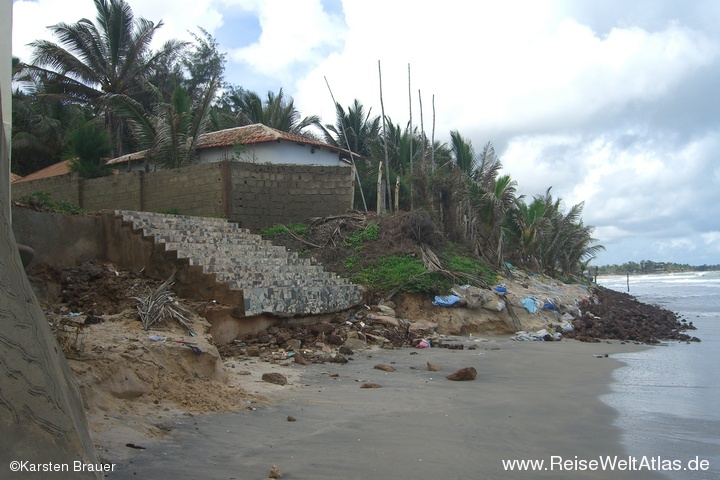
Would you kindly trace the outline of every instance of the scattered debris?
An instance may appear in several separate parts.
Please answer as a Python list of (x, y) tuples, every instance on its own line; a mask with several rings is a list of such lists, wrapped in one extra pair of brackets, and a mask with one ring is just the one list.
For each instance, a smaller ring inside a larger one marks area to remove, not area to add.
[(378, 388), (382, 388), (381, 385), (380, 385), (376, 383), (364, 383), (359, 387), (365, 389)]
[(176, 301), (170, 289), (174, 283), (174, 272), (160, 287), (146, 296), (142, 297), (133, 297), (138, 301), (137, 310), (145, 330), (168, 319), (174, 319), (190, 332), (191, 335), (194, 335), (189, 324), (190, 320), (190, 313), (186, 308)]

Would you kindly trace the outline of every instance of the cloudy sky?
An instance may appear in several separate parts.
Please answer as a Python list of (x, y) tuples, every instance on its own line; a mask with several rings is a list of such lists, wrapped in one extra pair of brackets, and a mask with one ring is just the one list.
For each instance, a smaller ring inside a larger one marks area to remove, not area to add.
[[(215, 36), (228, 58), (226, 81), (262, 94), (282, 88), (294, 98), (303, 115), (320, 115), (325, 123), (334, 123), (334, 108), (325, 81), (326, 77), (338, 102), (347, 106), (356, 98), (379, 115), (378, 60), (382, 65), (383, 91), (386, 113), (397, 125), (408, 122), (408, 63), (412, 68), (413, 118), (417, 125), (420, 111), (418, 90), (422, 95), (426, 130), (430, 130), (432, 96), (436, 107), (436, 138), (448, 142), (450, 130), (457, 129), (479, 149), (490, 140), (505, 167), (529, 199), (551, 187), (554, 197), (561, 197), (568, 206), (584, 201), (584, 223), (596, 226), (595, 235), (606, 248), (594, 263), (599, 265), (644, 260), (720, 265), (720, 3), (716, 0), (532, 0), (506, 1), (244, 0), (128, 0), (136, 15), (165, 23), (157, 39), (186, 38), (200, 26)], [(45, 26), (95, 17), (93, 0), (14, 0), (13, 53), (26, 61), (31, 57), (26, 44), (38, 38), (51, 38)]]

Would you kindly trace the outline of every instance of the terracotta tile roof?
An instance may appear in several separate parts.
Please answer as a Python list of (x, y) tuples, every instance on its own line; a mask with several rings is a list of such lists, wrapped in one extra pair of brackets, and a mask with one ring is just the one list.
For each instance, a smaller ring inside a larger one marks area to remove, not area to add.
[(18, 175), (11, 172), (10, 177), (11, 184), (12, 183), (14, 183), (22, 179), (22, 177)]
[[(333, 146), (320, 141), (292, 134), (268, 127), (262, 124), (254, 124), (252, 125), (232, 128), (200, 135), (196, 144), (196, 149), (218, 148), (240, 144), (244, 145), (282, 141), (286, 141), (304, 145), (311, 145), (337, 152), (342, 152), (344, 157), (349, 157), (349, 152), (345, 149)], [(112, 159), (107, 162), (108, 165), (117, 165), (133, 161), (144, 160), (147, 151), (145, 150)]]
[(65, 160), (49, 166), (37, 171), (30, 174), (24, 177), (19, 180), (15, 180), (14, 183), (18, 183), (52, 177), (66, 174), (70, 172), (69, 164), (71, 160)]
[(230, 146), (237, 144), (241, 144), (245, 145), (278, 141), (285, 141), (316, 146), (320, 148), (324, 148), (340, 152), (349, 153), (344, 149), (330, 145), (320, 141), (288, 133), (260, 124), (254, 124), (249, 126), (237, 127), (228, 129), (204, 134), (199, 137), (195, 147), (199, 149)]
[(114, 165), (121, 164), (132, 161), (144, 160), (147, 150), (142, 151), (133, 153), (121, 156), (107, 161), (107, 165)]

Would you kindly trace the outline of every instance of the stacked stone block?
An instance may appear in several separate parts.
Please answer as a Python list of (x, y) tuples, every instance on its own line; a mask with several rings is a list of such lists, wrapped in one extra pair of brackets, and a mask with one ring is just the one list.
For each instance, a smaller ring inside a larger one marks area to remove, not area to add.
[(153, 238), (156, 243), (164, 244), (166, 251), (176, 251), (178, 258), (187, 258), (191, 265), (202, 266), (203, 272), (215, 274), (216, 280), (226, 282), (231, 288), (243, 290), (245, 314), (249, 316), (262, 313), (283, 314), (316, 314), (347, 309), (361, 302), (362, 296), (361, 288), (311, 262), (280, 246), (276, 246), (234, 223), (221, 219), (129, 211), (115, 211), (136, 230), (142, 230), (143, 235)]

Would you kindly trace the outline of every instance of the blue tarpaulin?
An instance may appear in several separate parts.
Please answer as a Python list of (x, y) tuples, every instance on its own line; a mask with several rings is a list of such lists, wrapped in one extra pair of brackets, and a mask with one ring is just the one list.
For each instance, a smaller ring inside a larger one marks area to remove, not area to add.
[(536, 299), (532, 297), (527, 297), (522, 299), (521, 298), (521, 302), (527, 311), (532, 314), (537, 313), (537, 308)]
[(460, 301), (462, 299), (458, 296), (454, 295), (449, 295), (447, 296), (436, 296), (432, 304), (438, 306), (449, 307)]

